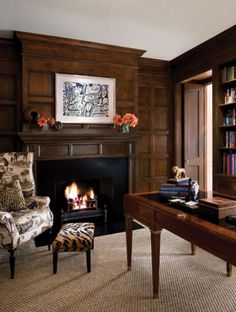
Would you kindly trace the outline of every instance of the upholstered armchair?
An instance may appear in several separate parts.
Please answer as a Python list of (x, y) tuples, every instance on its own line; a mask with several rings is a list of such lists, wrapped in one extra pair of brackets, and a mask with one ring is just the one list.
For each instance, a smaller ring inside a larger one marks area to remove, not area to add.
[(10, 252), (10, 270), (11, 278), (14, 278), (15, 268), (15, 252), (17, 247), (51, 228), (53, 224), (53, 215), (49, 207), (50, 200), (49, 197), (37, 196), (35, 194), (35, 183), (33, 175), (33, 153), (22, 153), (10, 152), (8, 153), (0, 153), (0, 248), (4, 248)]

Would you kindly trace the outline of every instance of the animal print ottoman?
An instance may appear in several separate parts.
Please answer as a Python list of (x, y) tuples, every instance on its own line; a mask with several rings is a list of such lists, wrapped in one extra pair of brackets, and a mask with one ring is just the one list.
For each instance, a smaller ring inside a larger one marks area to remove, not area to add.
[(86, 251), (87, 272), (89, 273), (91, 270), (91, 250), (93, 247), (94, 235), (94, 231), (95, 227), (94, 223), (66, 223), (68, 224), (63, 224), (60, 230), (52, 244), (53, 250), (53, 274), (56, 274), (57, 272), (58, 252), (77, 251)]

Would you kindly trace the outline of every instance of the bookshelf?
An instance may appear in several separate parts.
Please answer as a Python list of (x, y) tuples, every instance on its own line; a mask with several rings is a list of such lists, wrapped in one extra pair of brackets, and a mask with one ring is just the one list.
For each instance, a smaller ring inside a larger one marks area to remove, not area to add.
[(221, 79), (220, 86), (221, 94), (219, 97), (221, 102), (218, 106), (218, 110), (220, 115), (219, 120), (219, 132), (221, 138), (219, 148), (220, 154), (220, 158), (219, 173), (225, 176), (236, 177), (236, 66), (235, 64), (227, 64), (221, 67)]

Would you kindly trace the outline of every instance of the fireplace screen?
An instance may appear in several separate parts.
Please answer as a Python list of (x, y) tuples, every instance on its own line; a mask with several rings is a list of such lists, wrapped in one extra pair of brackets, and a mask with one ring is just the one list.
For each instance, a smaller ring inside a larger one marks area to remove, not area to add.
[(97, 198), (94, 192), (93, 188), (85, 184), (73, 182), (70, 185), (66, 186), (64, 193), (67, 203), (67, 207), (68, 211), (74, 210), (97, 209)]

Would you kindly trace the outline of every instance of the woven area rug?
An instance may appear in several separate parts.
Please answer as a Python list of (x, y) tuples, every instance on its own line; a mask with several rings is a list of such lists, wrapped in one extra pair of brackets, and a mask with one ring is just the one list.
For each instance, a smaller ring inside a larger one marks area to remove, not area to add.
[(52, 275), (52, 253), (45, 247), (35, 248), (33, 241), (19, 248), (16, 260), (16, 275), (14, 280), (9, 279), (8, 253), (2, 250), (0, 252), (0, 311), (9, 312), (45, 311), (106, 312), (137, 311), (194, 312), (227, 312), (236, 310), (236, 274), (234, 267), (231, 279), (226, 276), (226, 263), (198, 248), (196, 256), (191, 256), (189, 243), (165, 230), (162, 232), (161, 246), (160, 287), (158, 299), (152, 299), (151, 259), (150, 244), (150, 234), (148, 229), (134, 230), (133, 239), (133, 265), (131, 273), (126, 271), (126, 252), (125, 233), (121, 233), (104, 236), (95, 237), (95, 248), (92, 252), (92, 272), (88, 274), (86, 268), (85, 253), (59, 253), (58, 274)]

